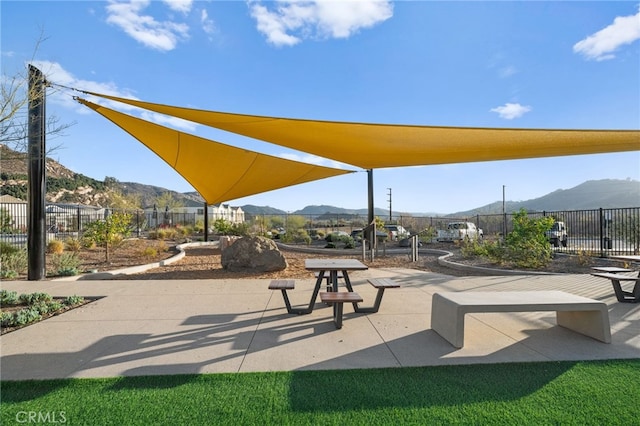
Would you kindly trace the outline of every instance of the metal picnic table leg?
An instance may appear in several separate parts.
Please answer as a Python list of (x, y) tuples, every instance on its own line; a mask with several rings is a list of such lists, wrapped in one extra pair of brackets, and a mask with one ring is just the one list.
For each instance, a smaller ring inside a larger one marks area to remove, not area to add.
[[(353, 292), (352, 284), (351, 283), (348, 274), (347, 270), (343, 270), (342, 272), (345, 282), (346, 287), (349, 292)], [(352, 302), (352, 306), (353, 306), (355, 312), (359, 312), (358, 303), (356, 302)]]
[(312, 313), (314, 305), (324, 278), (325, 271), (320, 271), (314, 289), (311, 299), (307, 308), (292, 308), (290, 313), (294, 313), (299, 315)]

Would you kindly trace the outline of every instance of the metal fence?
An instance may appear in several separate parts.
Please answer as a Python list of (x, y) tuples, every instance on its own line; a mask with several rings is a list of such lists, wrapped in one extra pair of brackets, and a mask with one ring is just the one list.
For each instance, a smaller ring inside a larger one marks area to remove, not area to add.
[[(640, 250), (640, 207), (542, 212), (529, 212), (529, 217), (534, 218), (546, 216), (565, 223), (568, 230), (567, 246), (554, 247), (555, 251), (567, 253), (584, 253), (596, 256), (603, 256), (623, 254), (638, 254)], [(252, 215), (246, 214), (247, 229), (253, 234), (266, 235), (270, 232), (301, 227), (311, 233), (321, 232), (325, 234), (341, 231), (349, 234), (368, 225), (365, 215), (343, 214), (305, 215), (294, 214), (274, 215)], [(485, 238), (498, 239), (513, 229), (514, 213), (501, 214), (477, 215), (471, 217), (456, 217), (400, 215), (391, 217), (387, 224), (400, 224), (412, 234), (419, 234), (427, 241), (439, 229), (446, 229), (447, 223), (457, 221), (470, 221), (483, 230)], [(51, 204), (46, 209), (47, 239), (80, 238), (88, 223), (104, 219), (115, 210), (80, 206), (64, 206)], [(154, 212), (138, 211), (127, 211), (132, 217), (131, 229), (134, 236), (143, 236), (150, 231), (166, 227), (203, 225), (202, 217), (192, 213)], [(27, 204), (0, 203), (0, 240), (20, 246), (27, 246)], [(211, 214), (209, 224), (213, 223), (214, 218)]]
[[(629, 208), (620, 208), (566, 211), (532, 212), (527, 213), (530, 218), (551, 217), (566, 224), (568, 237), (566, 246), (554, 247), (554, 251), (571, 254), (582, 254), (605, 257), (611, 255), (636, 254), (640, 253), (640, 206)], [(427, 242), (433, 238), (437, 230), (446, 229), (448, 222), (466, 221), (475, 223), (477, 227), (482, 229), (485, 239), (499, 239), (512, 230), (515, 213), (478, 215), (470, 217), (454, 217), (401, 215), (393, 216), (386, 223), (400, 224), (411, 233), (422, 235)], [(266, 224), (284, 224), (294, 216), (304, 216), (305, 229), (320, 230), (326, 233), (343, 231), (348, 233), (366, 226), (366, 218), (359, 215), (337, 214), (325, 214), (320, 217), (307, 215), (259, 215), (250, 219)]]
[[(46, 238), (47, 242), (53, 239), (81, 238), (88, 225), (93, 222), (104, 219), (115, 212), (130, 214), (131, 218), (130, 228), (132, 235), (139, 237), (147, 235), (149, 231), (170, 227), (181, 226), (196, 226), (196, 213), (158, 212), (149, 212), (141, 210), (120, 210), (100, 208), (95, 208), (87, 206), (65, 206), (51, 204), (46, 206), (45, 211)], [(28, 225), (26, 204), (20, 203), (0, 203), (0, 241), (23, 247), (27, 245), (27, 239)]]

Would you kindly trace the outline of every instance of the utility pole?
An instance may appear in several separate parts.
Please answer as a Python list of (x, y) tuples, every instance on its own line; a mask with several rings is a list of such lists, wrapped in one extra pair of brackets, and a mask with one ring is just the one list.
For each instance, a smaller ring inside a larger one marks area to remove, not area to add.
[(502, 196), (502, 204), (503, 224), (503, 242), (506, 237), (506, 225), (507, 221), (506, 218), (505, 199), (505, 190), (506, 186), (504, 184), (502, 187), (503, 198)]
[(389, 204), (389, 222), (393, 221), (392, 220), (392, 190), (391, 188), (387, 188), (388, 192), (388, 200), (387, 200)]
[(43, 280), (46, 276), (46, 260), (45, 256), (46, 236), (45, 195), (46, 191), (46, 170), (45, 163), (46, 159), (45, 134), (45, 92), (46, 82), (41, 70), (29, 64), (28, 105), (28, 238), (27, 242), (28, 254), (28, 280)]

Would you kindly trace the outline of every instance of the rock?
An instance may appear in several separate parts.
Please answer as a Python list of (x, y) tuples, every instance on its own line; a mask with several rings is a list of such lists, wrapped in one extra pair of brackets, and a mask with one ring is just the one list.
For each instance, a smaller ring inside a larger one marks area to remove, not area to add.
[(280, 271), (286, 269), (287, 265), (286, 260), (273, 241), (263, 237), (244, 237), (239, 239), (222, 251), (221, 256), (221, 262), (223, 269), (230, 271), (241, 271), (248, 270), (262, 272), (267, 272)]

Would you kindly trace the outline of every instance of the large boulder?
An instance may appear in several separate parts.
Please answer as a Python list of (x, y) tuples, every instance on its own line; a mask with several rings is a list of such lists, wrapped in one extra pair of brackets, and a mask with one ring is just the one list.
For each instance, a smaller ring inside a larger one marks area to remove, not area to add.
[(223, 269), (236, 272), (249, 270), (259, 272), (270, 272), (284, 270), (287, 266), (286, 260), (273, 241), (263, 237), (244, 237), (239, 239), (222, 251), (221, 256), (221, 262)]

